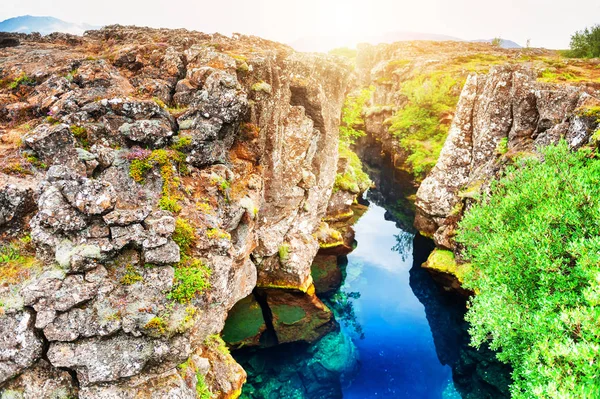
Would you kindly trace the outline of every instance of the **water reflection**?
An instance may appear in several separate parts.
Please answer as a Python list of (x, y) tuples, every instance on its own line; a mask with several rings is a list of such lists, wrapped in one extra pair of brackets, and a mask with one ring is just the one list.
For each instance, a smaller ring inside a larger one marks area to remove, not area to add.
[(421, 266), (432, 249), (431, 241), (404, 231), (389, 219), (384, 208), (372, 203), (355, 226), (358, 247), (340, 263), (343, 279), (342, 288), (328, 298), (322, 298), (334, 312), (340, 328), (313, 345), (303, 344), (288, 344), (266, 349), (248, 349), (235, 352), (234, 356), (248, 372), (248, 382), (241, 398), (355, 399), (392, 398), (447, 399), (455, 398), (472, 399), (507, 398), (508, 369), (496, 361), (492, 352), (468, 347), (467, 325), (464, 321), (465, 299), (445, 293)]

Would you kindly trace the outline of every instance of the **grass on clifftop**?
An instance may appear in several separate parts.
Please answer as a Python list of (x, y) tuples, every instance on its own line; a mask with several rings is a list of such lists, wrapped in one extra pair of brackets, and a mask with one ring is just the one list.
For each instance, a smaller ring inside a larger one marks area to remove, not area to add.
[(459, 98), (458, 91), (452, 89), (457, 85), (463, 85), (450, 75), (435, 74), (430, 76), (420, 75), (405, 82), (402, 86), (401, 92), (407, 99), (407, 104), (393, 115), (389, 121), (389, 131), (397, 139), (400, 146), (409, 153), (406, 162), (408, 169), (414, 176), (417, 181), (421, 181), (436, 163), (448, 133), (451, 117)]
[(600, 397), (600, 183), (600, 160), (597, 153), (586, 150), (571, 152), (564, 141), (557, 146), (550, 146), (543, 150), (544, 163), (532, 157), (523, 159), (515, 166), (508, 167), (500, 180), (493, 183), (490, 196), (467, 211), (460, 225), (457, 240), (465, 246), (464, 256), (472, 262), (472, 269), (464, 275), (464, 287), (479, 292), (471, 301), (466, 318), (471, 324), (472, 343), (477, 346), (488, 342), (501, 361), (510, 362), (513, 368), (512, 398), (538, 398), (591, 399)]

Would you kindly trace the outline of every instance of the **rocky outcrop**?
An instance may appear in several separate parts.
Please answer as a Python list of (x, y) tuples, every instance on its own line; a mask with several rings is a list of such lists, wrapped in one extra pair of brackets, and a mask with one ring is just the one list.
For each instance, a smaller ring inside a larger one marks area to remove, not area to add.
[(524, 66), (507, 65), (494, 68), (488, 75), (471, 75), (465, 84), (449, 134), (436, 166), (421, 185), (417, 193), (415, 226), (423, 234), (433, 238), (437, 246), (448, 249), (456, 249), (453, 237), (457, 222), (472, 199), (482, 193), (504, 165), (519, 157), (534, 154), (537, 148), (565, 139), (572, 148), (579, 148), (588, 144), (598, 125), (597, 119), (578, 111), (600, 105), (600, 93), (592, 87), (543, 83), (536, 81), (536, 72)]
[[(16, 282), (1, 274), (0, 311), (0, 390), (30, 397), (65, 391), (56, 397), (119, 398), (150, 397), (195, 398), (201, 380), (218, 398), (237, 397), (246, 373), (224, 352), (207, 341), (222, 330), (228, 311), (257, 286), (269, 292), (267, 301), (277, 310), (290, 294), (301, 303), (303, 327), (284, 309), (275, 319), (283, 343), (307, 333), (311, 341), (322, 335), (318, 328), (330, 324), (330, 313), (314, 294), (310, 275), (312, 261), (320, 246), (314, 234), (326, 212), (336, 172), (339, 114), (349, 73), (344, 63), (326, 56), (298, 54), (286, 46), (253, 37), (209, 35), (194, 32), (112, 26), (78, 37), (18, 35), (19, 46), (1, 49), (0, 124), (1, 152), (10, 162), (0, 173), (0, 229), (18, 237), (29, 230), (24, 223), (30, 218), (30, 237), (37, 251), (37, 265)], [(17, 256), (6, 265), (19, 267), (23, 259)], [(1, 247), (11, 246), (8, 236)]]

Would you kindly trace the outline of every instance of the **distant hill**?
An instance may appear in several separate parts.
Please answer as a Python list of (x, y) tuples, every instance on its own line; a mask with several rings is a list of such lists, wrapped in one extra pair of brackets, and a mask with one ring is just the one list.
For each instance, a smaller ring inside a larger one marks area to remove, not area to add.
[[(522, 48), (522, 46), (521, 46), (515, 42), (510, 40), (502, 39), (501, 46), (503, 48)], [(493, 39), (481, 39), (477, 40), (471, 40), (471, 42), (475, 42), (492, 43)]]
[(79, 24), (63, 21), (54, 17), (42, 16), (33, 16), (27, 15), (11, 18), (0, 22), (0, 32), (10, 32), (27, 33), (38, 32), (43, 35), (46, 35), (55, 32), (72, 33), (70, 34), (82, 35), (85, 30), (98, 29), (99, 27), (86, 24)]

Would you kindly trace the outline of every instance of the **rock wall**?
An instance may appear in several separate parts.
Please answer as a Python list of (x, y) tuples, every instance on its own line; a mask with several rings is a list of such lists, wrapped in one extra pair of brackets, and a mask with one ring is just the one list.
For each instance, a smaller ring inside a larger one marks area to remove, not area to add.
[(599, 127), (597, 118), (580, 111), (600, 105), (600, 94), (597, 83), (574, 85), (544, 83), (537, 81), (537, 72), (523, 65), (505, 65), (493, 68), (488, 75), (471, 75), (464, 86), (448, 137), (436, 166), (421, 185), (417, 193), (415, 226), (422, 234), (433, 238), (438, 247), (454, 250), (457, 246), (453, 239), (457, 223), (464, 211), (478, 194), (485, 192), (491, 181), (501, 171), (503, 166), (522, 156), (535, 155), (536, 149), (564, 138), (572, 148), (576, 149), (589, 144), (593, 133)]
[[(0, 268), (21, 267), (25, 258), (32, 264), (14, 279), (0, 272), (0, 393), (18, 392), (25, 398), (75, 397), (86, 398), (196, 398), (197, 387), (205, 384), (220, 398), (237, 396), (246, 373), (211, 341), (222, 329), (229, 310), (255, 288), (287, 288), (301, 293), (311, 291), (310, 267), (319, 245), (313, 235), (326, 211), (336, 172), (339, 115), (350, 70), (336, 58), (296, 53), (286, 46), (253, 37), (209, 35), (186, 31), (111, 26), (82, 36), (58, 35), (47, 37), (18, 35), (19, 46), (0, 49), (0, 171), (0, 230), (3, 234), (2, 248), (21, 248), (19, 242), (31, 241), (37, 258), (21, 256), (0, 263)], [(306, 301), (321, 309), (323, 305), (310, 292)], [(283, 299), (274, 293), (268, 300), (278, 305)]]

